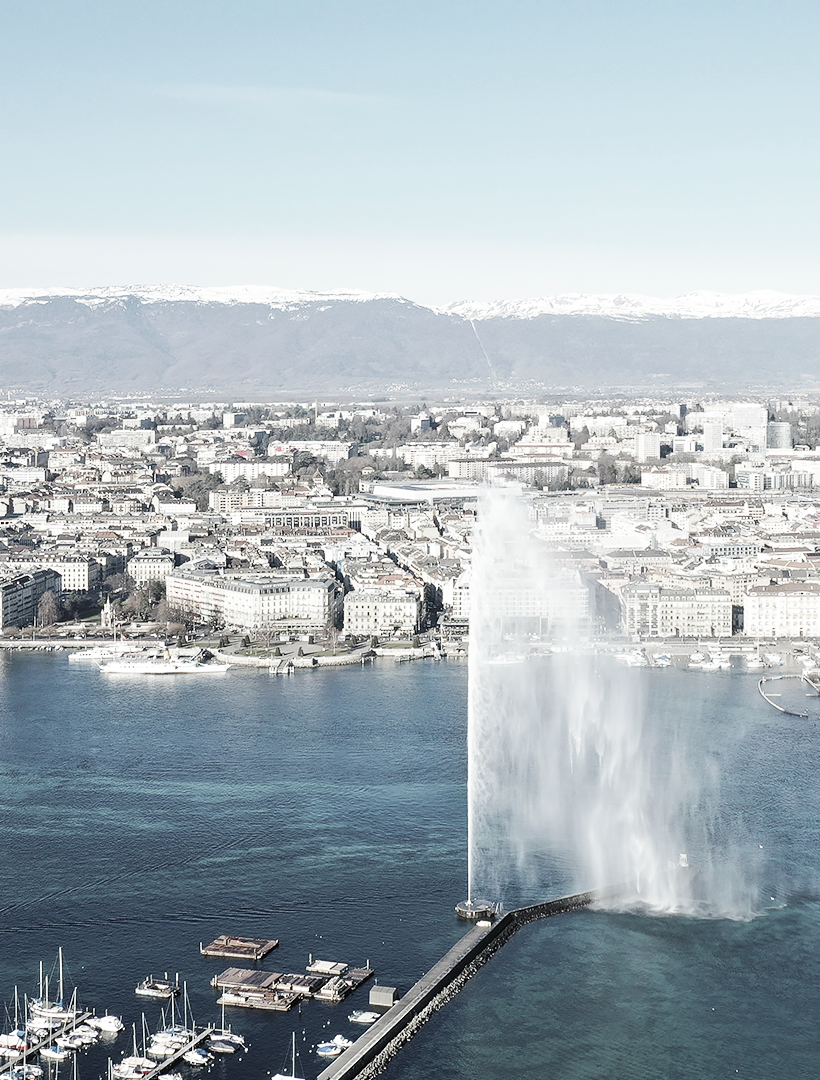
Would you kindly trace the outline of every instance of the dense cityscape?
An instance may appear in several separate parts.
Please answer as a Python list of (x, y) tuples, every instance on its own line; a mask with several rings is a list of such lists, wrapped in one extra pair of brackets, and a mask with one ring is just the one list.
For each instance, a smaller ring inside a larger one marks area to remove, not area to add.
[(558, 635), (568, 600), (589, 633), (638, 641), (689, 638), (808, 638), (820, 635), (820, 493), (820, 405), (805, 397), (770, 401), (578, 400), (574, 401), (211, 403), (134, 401), (78, 402), (8, 401), (0, 415), (2, 532), (0, 610), (6, 644), (35, 634), (90, 632), (94, 626), (129, 632), (183, 635), (197, 630), (239, 635), (245, 653), (269, 658), (313, 652), (315, 662), (338, 662), (366, 646), (463, 651), (469, 636), (471, 542), (480, 487), (488, 483), (518, 483), (563, 587), (539, 590), (510, 576), (500, 616), (529, 622), (535, 638)]

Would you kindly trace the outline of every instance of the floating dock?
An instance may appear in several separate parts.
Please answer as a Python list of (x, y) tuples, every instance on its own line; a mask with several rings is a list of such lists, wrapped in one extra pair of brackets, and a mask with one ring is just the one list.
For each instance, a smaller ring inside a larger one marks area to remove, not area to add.
[(206, 946), (200, 943), (200, 955), (212, 957), (245, 959), (257, 961), (264, 957), (279, 945), (279, 939), (259, 939), (226, 935), (222, 935)]
[(779, 694), (767, 693), (764, 687), (767, 683), (779, 681), (786, 679), (793, 678), (801, 680), (811, 686), (816, 691), (814, 684), (803, 675), (788, 676), (780, 675), (761, 678), (758, 683), (758, 689), (761, 696), (765, 701), (777, 710), (784, 714), (801, 718), (808, 719), (810, 715), (806, 712), (802, 712), (788, 709), (775, 702), (772, 698), (782, 696)]
[(229, 968), (213, 977), (210, 984), (223, 992), (217, 1003), (242, 1007), (286, 1011), (298, 1000), (314, 998), (334, 1003), (340, 1001), (374, 975), (374, 971), (368, 966), (350, 969), (347, 965), (321, 961), (313, 962), (312, 958), (305, 974), (291, 974), (265, 971), (257, 969)]

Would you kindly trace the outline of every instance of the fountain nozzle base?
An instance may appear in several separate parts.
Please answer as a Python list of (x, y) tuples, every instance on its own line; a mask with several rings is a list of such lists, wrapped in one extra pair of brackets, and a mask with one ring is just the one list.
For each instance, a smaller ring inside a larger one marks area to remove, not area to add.
[(481, 920), (491, 920), (496, 913), (497, 905), (491, 902), (483, 900), (466, 900), (456, 904), (455, 911), (459, 918), (472, 921)]

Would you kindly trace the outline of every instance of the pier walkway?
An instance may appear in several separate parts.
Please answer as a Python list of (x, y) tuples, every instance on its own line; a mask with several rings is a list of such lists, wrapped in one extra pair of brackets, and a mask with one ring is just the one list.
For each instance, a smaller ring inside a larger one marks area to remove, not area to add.
[(209, 1037), (214, 1029), (213, 1026), (208, 1026), (201, 1031), (195, 1033), (192, 1039), (171, 1056), (163, 1059), (148, 1073), (144, 1075), (143, 1080), (153, 1080), (182, 1059), (183, 1055), (201, 1044), (205, 1039)]
[(86, 1011), (65, 1022), (62, 1026), (52, 1029), (46, 1037), (31, 1046), (25, 1053), (11, 1059), (0, 1065), (0, 1075), (9, 1072), (12, 1068), (23, 1064), (24, 1059), (27, 1062), (42, 1049), (53, 1044), (56, 1038), (70, 1033), (94, 1015), (93, 1011)]
[(522, 926), (539, 919), (582, 909), (597, 900), (622, 895), (628, 890), (623, 887), (577, 894), (513, 910), (504, 914), (491, 923), (480, 923), (467, 932), (398, 1002), (390, 1008), (358, 1039), (319, 1074), (317, 1080), (347, 1080), (370, 1077), (381, 1071), (405, 1042), (409, 1040), (434, 1012), (454, 996), (475, 972)]

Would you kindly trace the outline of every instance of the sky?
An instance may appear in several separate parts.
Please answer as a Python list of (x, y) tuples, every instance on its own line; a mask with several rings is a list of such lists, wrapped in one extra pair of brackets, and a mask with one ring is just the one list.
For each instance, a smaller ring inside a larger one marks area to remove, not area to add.
[(817, 62), (820, 4), (803, 0), (506, 0), (499, 2), (356, 0), (0, 0), (0, 288), (152, 283), (255, 284), (304, 289), (351, 289), (395, 293), (429, 304), (586, 292), (672, 296), (692, 291), (820, 293), (820, 66)]

